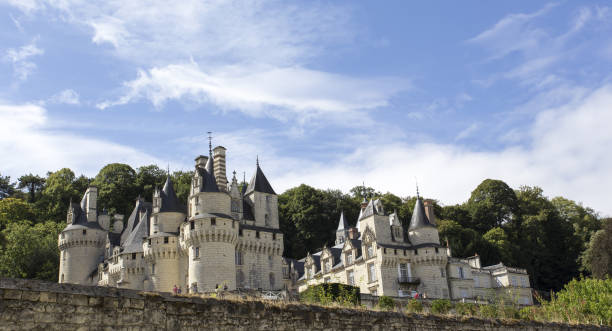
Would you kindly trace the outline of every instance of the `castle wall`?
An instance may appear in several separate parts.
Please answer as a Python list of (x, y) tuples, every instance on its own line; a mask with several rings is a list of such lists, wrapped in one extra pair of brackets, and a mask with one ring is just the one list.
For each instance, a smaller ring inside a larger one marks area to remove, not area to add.
[[(97, 270), (98, 258), (104, 254), (103, 240), (104, 236), (104, 232), (99, 230), (80, 228), (72, 230), (66, 230), (61, 233), (58, 244), (61, 253), (58, 279), (60, 283), (71, 283), (88, 285), (93, 283), (89, 278), (92, 271)], [(97, 279), (97, 272), (94, 278)]]
[(408, 234), (410, 242), (414, 245), (417, 245), (431, 243), (439, 244), (439, 237), (438, 230), (433, 227), (423, 227), (416, 230), (409, 231)]

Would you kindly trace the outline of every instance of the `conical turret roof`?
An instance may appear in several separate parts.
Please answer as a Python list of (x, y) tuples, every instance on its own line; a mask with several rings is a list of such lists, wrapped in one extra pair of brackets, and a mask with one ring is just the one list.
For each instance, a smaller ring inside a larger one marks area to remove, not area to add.
[(346, 229), (348, 229), (348, 225), (345, 219), (344, 213), (342, 210), (340, 217), (339, 224), (337, 230), (338, 231), (343, 231)]
[(201, 185), (200, 192), (220, 192), (220, 191), (217, 185), (216, 180), (214, 176), (214, 169), (213, 164), (214, 160), (211, 154), (206, 164), (204, 171), (201, 171), (200, 174), (203, 178), (203, 184)]
[(168, 174), (166, 181), (160, 194), (161, 200), (161, 206), (158, 212), (184, 212), (184, 207), (178, 199), (174, 190), (172, 180)]
[(409, 230), (412, 230), (424, 227), (435, 227), (429, 220), (426, 215), (423, 203), (420, 197), (417, 196), (417, 200), (413, 211), (412, 216), (409, 227)]
[(270, 184), (260, 167), (257, 163), (256, 169), (256, 173), (253, 175), (245, 193), (245, 195), (255, 191), (258, 192), (271, 194), (276, 195), (276, 194)]

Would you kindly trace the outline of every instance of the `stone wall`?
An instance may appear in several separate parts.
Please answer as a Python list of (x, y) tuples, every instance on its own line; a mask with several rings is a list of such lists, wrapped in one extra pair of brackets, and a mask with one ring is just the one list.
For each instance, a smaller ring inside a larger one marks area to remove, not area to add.
[(167, 293), (150, 293), (114, 288), (52, 283), (30, 280), (0, 279), (0, 330), (196, 330), (200, 329), (223, 330), (329, 330), (337, 329), (356, 330), (502, 330), (530, 331), (541, 330), (605, 330), (598, 327), (511, 321), (464, 319), (361, 310), (321, 307), (287, 303), (273, 303), (258, 301), (240, 301), (179, 297), (174, 297)]

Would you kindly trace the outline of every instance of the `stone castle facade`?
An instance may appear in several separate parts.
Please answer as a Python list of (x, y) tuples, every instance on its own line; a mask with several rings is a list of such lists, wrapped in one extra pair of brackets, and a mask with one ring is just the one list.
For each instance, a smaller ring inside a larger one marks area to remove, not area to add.
[(162, 190), (156, 189), (150, 203), (139, 197), (129, 218), (124, 223), (122, 215), (110, 216), (97, 211), (97, 187), (88, 187), (80, 204), (71, 203), (67, 217), (67, 226), (59, 236), (60, 261), (59, 282), (169, 292), (176, 286), (181, 288), (183, 292), (203, 292), (223, 288), (230, 290), (238, 288), (249, 288), (267, 290), (278, 290), (283, 288), (283, 236), (279, 229), (278, 207), (277, 196), (257, 162), (255, 173), (247, 186), (240, 188), (235, 176), (228, 183), (225, 164), (226, 148), (219, 146), (209, 151), (209, 156), (200, 156), (195, 159), (195, 165), (187, 205), (180, 204), (169, 175)]
[(492, 266), (482, 267), (478, 255), (466, 259), (452, 258), (450, 247), (443, 247), (440, 243), (432, 201), (424, 201), (417, 195), (417, 199), (409, 226), (404, 229), (396, 213), (386, 214), (381, 200), (363, 201), (357, 223), (357, 227), (349, 228), (342, 213), (336, 233), (336, 241), (334, 246), (325, 248), (300, 260), (290, 261), (292, 282), (303, 292), (308, 286), (324, 283), (340, 283), (358, 286), (362, 293), (378, 296), (384, 295), (398, 298), (420, 296), (425, 298), (458, 300), (474, 302), (491, 302), (502, 299), (524, 305), (534, 304), (527, 271), (523, 269), (507, 267), (500, 263)]

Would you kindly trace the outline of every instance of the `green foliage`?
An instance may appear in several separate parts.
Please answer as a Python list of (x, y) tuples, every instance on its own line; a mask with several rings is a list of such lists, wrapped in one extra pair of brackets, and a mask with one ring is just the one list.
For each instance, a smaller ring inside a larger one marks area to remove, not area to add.
[(64, 168), (49, 174), (42, 192), (42, 196), (40, 200), (36, 202), (37, 216), (43, 220), (52, 220), (58, 222), (62, 222), (65, 218), (70, 200), (76, 202), (80, 201), (83, 194), (89, 184), (89, 179), (84, 176), (76, 177), (73, 171), (67, 168)]
[(424, 310), (423, 305), (421, 301), (416, 299), (410, 299), (406, 307), (406, 310), (409, 312), (416, 313), (420, 313)]
[(21, 189), (26, 189), (28, 192), (28, 202), (32, 203), (36, 201), (40, 197), (43, 187), (45, 183), (45, 179), (38, 176), (39, 175), (35, 175), (31, 174), (21, 176), (18, 180), (19, 181), (18, 188)]
[(324, 283), (308, 287), (308, 289), (300, 293), (300, 301), (308, 303), (314, 303), (326, 305), (337, 303), (346, 306), (358, 306), (360, 303), (360, 291), (358, 287), (337, 283)]
[(175, 171), (172, 175), (172, 179), (174, 186), (175, 192), (180, 202), (186, 205), (190, 191), (193, 173), (186, 171)]
[(612, 279), (608, 278), (604, 280), (598, 279), (587, 278), (579, 280), (575, 279), (565, 285), (563, 289), (552, 296), (551, 300), (547, 301), (540, 299), (541, 303), (540, 307), (534, 306), (527, 309), (523, 308), (520, 313), (521, 318), (546, 321), (551, 321), (573, 323), (585, 323), (612, 326), (612, 287)]
[(612, 277), (612, 219), (609, 218), (602, 221), (602, 229), (596, 232), (591, 238), (586, 250), (583, 255), (582, 261), (584, 266), (594, 277), (602, 279), (606, 277)]
[(138, 191), (141, 196), (150, 201), (152, 200), (153, 193), (156, 187), (161, 188), (165, 181), (167, 176), (167, 172), (156, 165), (141, 166), (137, 170), (135, 183)]
[(4, 277), (29, 278), (34, 278), (52, 281), (57, 281), (59, 262), (59, 252), (57, 248), (57, 244), (58, 236), (65, 225), (52, 222), (39, 223), (34, 225), (28, 221), (11, 222), (2, 232), (5, 241), (3, 246), (0, 250), (0, 275)]
[(493, 319), (498, 317), (498, 310), (496, 306), (494, 305), (480, 305), (478, 308), (478, 314), (476, 314), (480, 317), (489, 319)]
[(1, 200), (14, 194), (15, 190), (15, 184), (10, 182), (10, 176), (2, 176), (0, 173), (0, 200)]
[(482, 233), (487, 231), (495, 227), (499, 227), (514, 221), (517, 217), (518, 207), (516, 194), (507, 184), (500, 180), (486, 179), (473, 191), (466, 205), (472, 219), (472, 227)]
[(455, 311), (457, 315), (466, 316), (475, 316), (478, 310), (477, 306), (475, 304), (471, 303), (464, 303), (460, 302), (455, 304)]
[(136, 184), (136, 172), (130, 166), (125, 164), (114, 163), (104, 166), (93, 180), (92, 185), (97, 186), (98, 190), (98, 209), (101, 210), (105, 208), (111, 213), (117, 213), (125, 215), (129, 215), (133, 207), (135, 198), (138, 194), (138, 188)]
[(496, 248), (490, 242), (486, 241), (480, 233), (473, 229), (463, 227), (455, 221), (443, 220), (438, 221), (438, 229), (440, 238), (444, 238), (447, 239), (452, 250), (453, 256), (462, 257), (475, 256), (473, 255), (479, 254), (481, 258), (481, 262), (485, 265), (494, 264), (499, 262), (499, 253)]
[(433, 300), (431, 306), (431, 312), (437, 314), (447, 314), (450, 310), (452, 308), (452, 304), (450, 300), (444, 299), (436, 299), (438, 300)]
[(35, 221), (35, 214), (31, 204), (24, 201), (20, 199), (10, 198), (6, 198), (1, 200), (0, 201), (0, 230), (4, 229), (12, 223), (20, 221)]
[(393, 310), (395, 306), (394, 300), (391, 297), (385, 296), (384, 295), (379, 297), (378, 306), (380, 309), (385, 310)]

